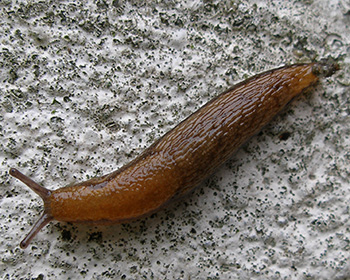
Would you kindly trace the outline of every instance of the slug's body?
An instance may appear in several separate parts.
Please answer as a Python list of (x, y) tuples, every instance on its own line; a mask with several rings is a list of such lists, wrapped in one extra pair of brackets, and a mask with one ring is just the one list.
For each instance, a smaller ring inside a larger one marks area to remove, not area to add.
[(45, 206), (44, 214), (22, 242), (20, 247), (25, 248), (38, 231), (51, 220), (74, 222), (125, 222), (152, 213), (177, 197), (182, 195), (197, 185), (225, 161), (248, 139), (256, 133), (274, 117), (290, 100), (317, 81), (319, 76), (328, 76), (334, 73), (338, 66), (334, 63), (313, 63), (287, 66), (260, 74), (240, 83), (213, 99), (166, 134), (147, 149), (137, 158), (125, 166), (110, 174), (71, 186), (50, 191), (40, 186), (13, 168), (9, 173), (24, 182), (43, 198)]

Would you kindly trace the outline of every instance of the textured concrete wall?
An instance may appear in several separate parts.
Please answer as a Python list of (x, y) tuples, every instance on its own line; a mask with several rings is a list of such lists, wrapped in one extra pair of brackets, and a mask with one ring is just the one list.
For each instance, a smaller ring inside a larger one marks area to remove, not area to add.
[[(349, 191), (350, 141), (349, 98), (350, 6), (348, 1), (247, 1), (16, 1), (0, 1), (0, 197), (1, 201), (0, 246), (0, 274), (3, 279), (150, 279), (348, 279), (350, 275)], [(189, 196), (153, 216), (126, 225), (94, 226), (59, 223), (51, 223), (41, 231), (26, 250), (21, 250), (17, 245), (39, 216), (43, 206), (40, 199), (22, 184), (8, 175), (8, 168), (16, 167), (45, 187), (53, 189), (112, 171), (128, 162), (156, 139), (217, 94), (239, 81), (255, 74), (288, 63), (307, 62), (327, 56), (342, 57), (342, 70), (335, 76), (324, 80), (312, 91), (297, 99), (267, 127)]]

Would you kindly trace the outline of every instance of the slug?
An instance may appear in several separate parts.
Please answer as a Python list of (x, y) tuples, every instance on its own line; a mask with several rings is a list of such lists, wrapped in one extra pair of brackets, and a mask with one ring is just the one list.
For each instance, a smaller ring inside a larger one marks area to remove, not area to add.
[(20, 248), (26, 248), (36, 234), (48, 223), (53, 220), (69, 222), (114, 223), (122, 223), (145, 216), (158, 210), (195, 187), (231, 156), (239, 147), (264, 126), (288, 103), (305, 89), (316, 83), (320, 77), (329, 77), (340, 68), (333, 60), (329, 59), (314, 63), (285, 66), (259, 74), (237, 84), (210, 101), (160, 138), (135, 159), (118, 170), (101, 177), (51, 191), (41, 186), (14, 168), (10, 169), (9, 173), (24, 183), (42, 198), (44, 205), (43, 214), (20, 244)]

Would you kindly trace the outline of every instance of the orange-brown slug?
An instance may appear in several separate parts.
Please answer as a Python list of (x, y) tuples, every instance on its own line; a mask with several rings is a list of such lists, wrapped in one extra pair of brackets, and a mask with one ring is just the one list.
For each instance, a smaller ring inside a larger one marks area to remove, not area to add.
[(44, 201), (44, 213), (29, 233), (20, 244), (21, 248), (26, 248), (32, 239), (42, 227), (52, 220), (75, 222), (107, 223), (112, 222), (119, 223), (129, 221), (154, 212), (178, 197), (195, 187), (231, 156), (240, 146), (265, 125), (293, 98), (317, 81), (319, 77), (330, 76), (340, 67), (330, 59), (318, 63), (300, 64), (286, 66), (259, 74), (236, 85), (210, 101), (155, 142), (138, 157), (118, 170), (107, 175), (70, 186), (65, 187), (52, 191), (42, 187), (15, 169), (10, 169), (9, 173), (24, 183), (39, 195)]

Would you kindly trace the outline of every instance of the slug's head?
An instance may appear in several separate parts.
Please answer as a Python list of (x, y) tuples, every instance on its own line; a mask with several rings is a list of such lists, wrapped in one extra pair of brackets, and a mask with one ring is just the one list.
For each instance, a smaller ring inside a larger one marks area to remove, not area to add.
[(44, 211), (40, 218), (35, 224), (31, 230), (21, 242), (20, 245), (21, 248), (24, 249), (28, 246), (31, 241), (35, 236), (46, 224), (50, 222), (53, 218), (50, 212), (50, 201), (51, 191), (41, 186), (28, 177), (23, 174), (13, 167), (9, 172), (9, 174), (23, 182), (25, 184), (41, 197), (44, 203)]

